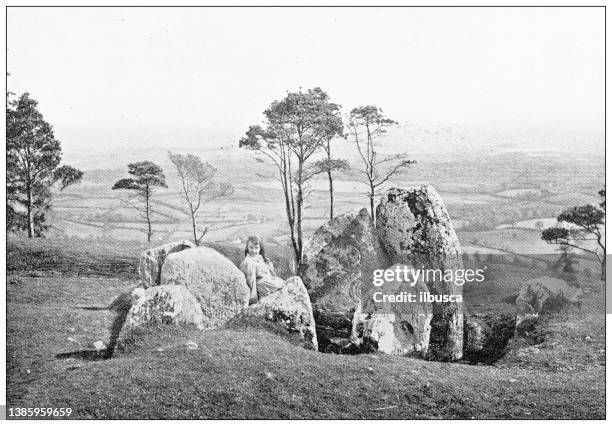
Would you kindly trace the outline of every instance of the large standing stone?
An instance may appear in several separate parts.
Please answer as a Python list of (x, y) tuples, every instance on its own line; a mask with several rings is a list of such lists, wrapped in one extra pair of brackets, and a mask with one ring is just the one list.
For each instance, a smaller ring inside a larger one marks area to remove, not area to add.
[(304, 262), (306, 263), (320, 252), (320, 250), (328, 244), (335, 238), (339, 237), (346, 228), (355, 217), (354, 213), (346, 213), (330, 220), (320, 227), (305, 244), (303, 250)]
[[(391, 260), (424, 268), (442, 271), (462, 269), (461, 251), (459, 242), (444, 204), (436, 190), (430, 184), (406, 189), (391, 188), (377, 207), (376, 212), (376, 229), (382, 246)], [(432, 326), (428, 356), (433, 359), (444, 361), (461, 360), (463, 345), (463, 317), (461, 304), (454, 302), (434, 303)], [(462, 295), (462, 287), (449, 280), (439, 279), (439, 274), (434, 274), (437, 278), (428, 280), (427, 284), (431, 292), (440, 295)]]
[(460, 245), (449, 215), (439, 194), (430, 184), (409, 188), (391, 188), (377, 207), (376, 212), (377, 219), (376, 228), (381, 244), (393, 262), (406, 261), (406, 257), (414, 258), (420, 263), (425, 261), (433, 267), (445, 266), (443, 262), (454, 259), (457, 255), (461, 255)]
[(433, 311), (431, 302), (420, 301), (420, 295), (429, 290), (422, 279), (415, 281), (411, 279), (408, 271), (413, 268), (409, 265), (397, 264), (383, 271), (381, 278), (386, 271), (394, 272), (393, 280), (386, 280), (379, 286), (374, 286), (370, 280), (369, 285), (362, 287), (362, 305), (358, 308), (354, 317), (351, 338), (352, 343), (367, 349), (395, 355), (411, 355), (424, 356), (427, 352), (429, 344)]
[(230, 322), (234, 324), (242, 324), (255, 325), (262, 320), (278, 326), (290, 334), (299, 336), (303, 346), (309, 349), (318, 350), (317, 336), (311, 302), (305, 287), (300, 277), (296, 276), (288, 279), (282, 289), (262, 298), (256, 304), (249, 306)]
[(352, 326), (352, 319), (356, 308), (361, 301), (361, 290), (363, 282), (371, 286), (372, 270), (387, 264), (373, 232), (372, 222), (367, 209), (362, 209), (359, 213), (338, 236), (331, 238), (330, 242), (313, 257), (302, 270), (302, 277), (308, 289), (313, 308), (319, 342), (324, 344), (337, 338), (349, 339)]
[(528, 318), (538, 316), (542, 311), (558, 309), (568, 303), (579, 303), (579, 298), (583, 294), (582, 289), (568, 285), (565, 281), (546, 276), (526, 281), (523, 285), (516, 300), (517, 311), (516, 326), (518, 327), (522, 321)]
[(134, 331), (152, 324), (162, 324), (193, 325), (201, 329), (204, 323), (204, 317), (201, 309), (195, 297), (185, 286), (153, 286), (145, 291), (130, 308), (118, 338), (119, 347), (125, 346), (133, 336)]
[(144, 288), (160, 285), (160, 276), (163, 264), (166, 258), (169, 254), (196, 247), (194, 243), (188, 240), (180, 240), (182, 241), (168, 243), (158, 247), (150, 249), (142, 253), (140, 257), (139, 266), (138, 270), (141, 283)]
[(221, 325), (236, 315), (244, 308), (248, 306), (249, 296), (249, 291), (244, 274), (228, 259), (212, 248), (204, 247), (199, 247), (168, 255), (162, 267), (161, 278), (161, 285), (179, 285), (187, 287), (195, 296), (201, 306), (204, 317), (204, 325), (208, 328), (213, 328)]

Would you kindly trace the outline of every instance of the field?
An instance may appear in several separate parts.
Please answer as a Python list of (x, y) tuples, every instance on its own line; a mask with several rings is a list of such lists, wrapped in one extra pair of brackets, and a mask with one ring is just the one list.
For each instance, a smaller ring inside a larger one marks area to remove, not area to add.
[[(379, 355), (337, 355), (307, 351), (263, 330), (228, 328), (202, 332), (191, 330), (159, 329), (142, 344), (111, 359), (104, 359), (87, 345), (96, 340), (108, 340), (112, 311), (93, 309), (108, 306), (119, 293), (130, 290), (137, 283), (135, 268), (141, 245), (91, 243), (85, 248), (79, 241), (59, 240), (9, 240), (7, 295), (8, 334), (7, 403), (9, 407), (53, 406), (73, 408), (72, 418), (91, 419), (217, 418), (222, 419), (397, 419), (446, 418), (469, 419), (604, 419), (605, 395), (604, 391), (605, 343), (602, 285), (598, 280), (580, 282), (588, 293), (580, 309), (573, 308), (545, 317), (540, 329), (541, 341), (536, 347), (522, 340), (512, 340), (505, 356), (493, 365), (448, 364)], [(521, 282), (538, 271), (512, 266), (490, 268), (486, 285), (464, 289), (475, 309), (512, 310), (504, 298), (517, 292)], [(228, 256), (235, 259), (240, 246), (216, 246)], [(190, 339), (198, 344), (197, 350), (188, 350), (184, 344)], [(273, 257), (283, 256), (273, 250)]]
[[(603, 164), (591, 157), (552, 157), (539, 153), (520, 154), (516, 153), (492, 154), (477, 157), (459, 156), (452, 161), (434, 156), (421, 156), (418, 163), (380, 188), (381, 193), (390, 186), (406, 186), (425, 183), (432, 184), (441, 194), (457, 229), (468, 231), (489, 231), (505, 227), (533, 228), (539, 219), (549, 226), (563, 209), (574, 205), (600, 202), (597, 193), (603, 181)], [(208, 154), (209, 161), (218, 169), (217, 179), (234, 185), (234, 193), (228, 198), (210, 201), (203, 206), (198, 216), (199, 224), (208, 228), (207, 240), (217, 242), (244, 240), (249, 234), (256, 234), (282, 244), (288, 239), (289, 231), (286, 218), (283, 194), (274, 169), (256, 162), (248, 152), (221, 151)], [(68, 188), (56, 197), (50, 222), (53, 226), (48, 235), (54, 237), (139, 241), (145, 240), (144, 217), (130, 205), (127, 191), (111, 191), (113, 183), (125, 175), (124, 169), (85, 170), (83, 182)], [(189, 219), (179, 193), (179, 184), (171, 166), (163, 162), (169, 187), (157, 190), (153, 198), (153, 236), (155, 244), (188, 237), (192, 234)], [(355, 212), (369, 204), (366, 195), (367, 188), (362, 182), (359, 163), (353, 163), (350, 171), (335, 174), (335, 213)], [(312, 233), (329, 215), (328, 181), (322, 178), (310, 181), (305, 206), (305, 233)], [(538, 250), (542, 252), (543, 246), (537, 242)], [(535, 242), (540, 238), (529, 238)]]

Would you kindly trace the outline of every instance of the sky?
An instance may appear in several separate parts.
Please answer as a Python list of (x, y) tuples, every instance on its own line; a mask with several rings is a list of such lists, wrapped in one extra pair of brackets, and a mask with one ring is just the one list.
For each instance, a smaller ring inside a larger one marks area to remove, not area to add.
[(321, 86), (347, 112), (356, 105), (377, 104), (389, 116), (402, 124), (428, 129), (451, 128), (472, 135), (529, 139), (533, 137), (545, 145), (595, 144), (603, 149), (604, 101), (604, 9), (598, 8), (59, 8), (8, 8), (7, 39), (8, 89), (16, 93), (29, 92), (63, 144), (66, 159), (79, 162), (84, 156), (112, 151), (120, 158), (123, 150), (158, 150), (162, 147), (212, 149), (221, 146), (233, 146), (250, 124), (259, 123), (267, 106), (290, 91)]

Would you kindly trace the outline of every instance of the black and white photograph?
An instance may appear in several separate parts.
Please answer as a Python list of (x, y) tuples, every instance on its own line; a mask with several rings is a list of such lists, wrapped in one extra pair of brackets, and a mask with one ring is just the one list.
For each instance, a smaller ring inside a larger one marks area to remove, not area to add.
[(606, 5), (336, 5), (198, 5), (10, 4), (4, 6), (6, 115), (4, 287), (0, 418), (8, 420), (579, 420), (606, 419)]

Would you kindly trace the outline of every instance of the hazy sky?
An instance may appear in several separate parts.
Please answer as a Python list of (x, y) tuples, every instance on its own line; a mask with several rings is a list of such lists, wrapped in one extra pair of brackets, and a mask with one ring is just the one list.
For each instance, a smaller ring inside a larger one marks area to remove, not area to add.
[(362, 104), (378, 104), (391, 117), (403, 123), (442, 123), (464, 126), (509, 129), (532, 128), (571, 129), (603, 135), (604, 103), (604, 8), (175, 8), (8, 8), (8, 52), (9, 90), (19, 93), (29, 91), (67, 149), (100, 149), (100, 145), (118, 149), (127, 142), (145, 147), (150, 139), (173, 138), (175, 143), (219, 143), (219, 138), (229, 141), (262, 118), (261, 113), (273, 100), (282, 98), (287, 91), (320, 86), (346, 110)]

